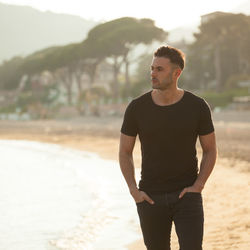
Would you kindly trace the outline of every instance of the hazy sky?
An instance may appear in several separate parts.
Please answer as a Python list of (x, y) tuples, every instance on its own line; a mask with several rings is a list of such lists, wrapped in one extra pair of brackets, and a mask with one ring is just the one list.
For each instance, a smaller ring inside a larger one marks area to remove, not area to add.
[(214, 11), (230, 11), (237, 6), (246, 1), (247, 0), (178, 0), (174, 1), (162, 0), (149, 1), (145, 0), (90, 0), (87, 1), (83, 0), (0, 0), (0, 2), (19, 5), (27, 5), (44, 11), (49, 10), (58, 13), (66, 13), (80, 16), (87, 19), (92, 19), (96, 21), (106, 21), (124, 16), (130, 16), (140, 18), (150, 18), (156, 21), (156, 25), (166, 30), (192, 23), (200, 20), (200, 16)]

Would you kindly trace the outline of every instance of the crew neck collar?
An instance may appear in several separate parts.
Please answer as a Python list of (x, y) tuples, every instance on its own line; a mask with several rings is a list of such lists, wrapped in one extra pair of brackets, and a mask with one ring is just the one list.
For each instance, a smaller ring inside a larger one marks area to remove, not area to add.
[(153, 104), (158, 107), (164, 107), (162, 108), (166, 107), (170, 107), (180, 104), (183, 100), (186, 94), (186, 90), (184, 88), (183, 91), (184, 91), (182, 96), (181, 99), (176, 102), (172, 104), (166, 105), (159, 105), (154, 102), (152, 95), (153, 90), (152, 90), (149, 92), (150, 96), (150, 98)]

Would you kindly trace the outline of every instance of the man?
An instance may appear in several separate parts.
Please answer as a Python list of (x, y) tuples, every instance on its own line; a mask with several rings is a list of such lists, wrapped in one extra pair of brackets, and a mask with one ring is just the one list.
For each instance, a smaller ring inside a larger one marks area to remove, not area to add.
[[(133, 100), (128, 106), (125, 113), (121, 130), (119, 159), (121, 170), (129, 188), (130, 192), (136, 203), (145, 245), (148, 250), (165, 250), (170, 249), (170, 238), (172, 222), (174, 222), (181, 250), (202, 250), (203, 228), (203, 208), (201, 192), (215, 164), (217, 152), (216, 147), (214, 129), (208, 104), (201, 98), (188, 91), (178, 88), (178, 80), (184, 68), (184, 54), (178, 49), (168, 46), (162, 46), (154, 54), (151, 69), (152, 90)], [(138, 189), (134, 175), (133, 150), (137, 134), (141, 142), (142, 160), (141, 178)], [(198, 170), (196, 152), (196, 141), (198, 137), (202, 148), (202, 158), (199, 172)]]

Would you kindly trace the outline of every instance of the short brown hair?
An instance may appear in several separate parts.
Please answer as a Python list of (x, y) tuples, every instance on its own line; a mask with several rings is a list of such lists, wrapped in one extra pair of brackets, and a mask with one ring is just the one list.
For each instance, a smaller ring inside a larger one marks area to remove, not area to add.
[(182, 71), (184, 68), (185, 60), (185, 56), (183, 52), (180, 50), (176, 48), (169, 46), (161, 46), (163, 47), (159, 47), (154, 53), (154, 57), (163, 57), (168, 58), (171, 62), (172, 63), (178, 65), (181, 69)]

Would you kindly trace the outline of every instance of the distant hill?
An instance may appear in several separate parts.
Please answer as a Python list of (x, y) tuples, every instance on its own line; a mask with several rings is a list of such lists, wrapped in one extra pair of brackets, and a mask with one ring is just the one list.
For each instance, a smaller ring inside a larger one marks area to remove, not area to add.
[[(0, 63), (4, 60), (6, 60), (18, 55), (25, 56), (31, 53), (44, 48), (57, 45), (63, 45), (84, 40), (89, 30), (99, 23), (93, 22), (95, 21), (86, 20), (80, 17), (66, 14), (58, 14), (51, 12), (43, 12), (27, 6), (23, 6), (11, 5), (0, 3)], [(169, 42), (176, 42), (184, 39), (188, 42), (192, 42), (194, 40), (193, 33), (198, 31), (199, 22), (194, 24), (177, 28), (169, 31)], [(233, 13), (242, 13), (250, 15), (250, 0), (248, 0), (230, 11)]]
[(96, 22), (84, 19), (80, 17), (66, 14), (58, 14), (50, 12), (44, 12), (34, 9), (31, 7), (11, 5), (0, 3), (0, 63), (4, 60), (9, 59), (14, 56), (19, 55), (24, 56), (38, 50), (51, 46), (69, 44), (69, 43), (82, 41), (86, 36), (89, 30), (97, 24)]

